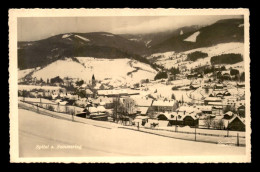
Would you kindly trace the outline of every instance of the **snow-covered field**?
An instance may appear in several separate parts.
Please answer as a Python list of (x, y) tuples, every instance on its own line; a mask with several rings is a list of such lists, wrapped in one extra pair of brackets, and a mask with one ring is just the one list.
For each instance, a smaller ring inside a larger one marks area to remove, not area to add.
[[(196, 51), (200, 51), (208, 54), (208, 57), (207, 57), (203, 59), (199, 59), (196, 61), (191, 63), (187, 63), (186, 65), (187, 69), (194, 68), (200, 66), (207, 65), (211, 64), (210, 60), (212, 56), (231, 53), (240, 54), (244, 54), (244, 43), (232, 42), (230, 43), (224, 43), (218, 44), (214, 46), (194, 49), (187, 51), (182, 52), (179, 54), (186, 54), (186, 55)], [(157, 58), (156, 64), (161, 65), (162, 65), (166, 68), (177, 67), (182, 64), (182, 62), (178, 62), (178, 59), (171, 59), (175, 53), (174, 51), (170, 52), (160, 53), (153, 54), (149, 57), (147, 58), (150, 59), (156, 57), (161, 56), (158, 60)], [(243, 69), (244, 63), (242, 62), (228, 66), (239, 66)]]
[(38, 71), (34, 72), (32, 76), (38, 79), (43, 78), (41, 79), (45, 80), (58, 76), (62, 78), (66, 77), (82, 79), (86, 81), (91, 80), (93, 73), (97, 80), (106, 80), (106, 82), (112, 82), (109, 84), (113, 84), (115, 82), (119, 82), (119, 85), (123, 83), (131, 83), (131, 84), (139, 82), (142, 79), (153, 79), (157, 72), (148, 65), (134, 60), (126, 59), (103, 59), (88, 57), (77, 57), (80, 63), (77, 62), (70, 59), (60, 60), (54, 62), (42, 69)]
[[(115, 128), (110, 129), (98, 127), (91, 125), (63, 120), (42, 115), (27, 110), (19, 109), (19, 157), (71, 157), (112, 156), (190, 156), (241, 156), (245, 155), (245, 148), (243, 147), (228, 146), (206, 143), (181, 140), (163, 137), (125, 129)], [(42, 145), (46, 145), (45, 149), (41, 147)]]

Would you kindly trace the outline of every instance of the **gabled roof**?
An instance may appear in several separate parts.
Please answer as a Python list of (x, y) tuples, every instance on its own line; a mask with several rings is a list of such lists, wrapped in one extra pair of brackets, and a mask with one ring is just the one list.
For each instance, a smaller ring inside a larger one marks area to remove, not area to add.
[(235, 116), (231, 119), (230, 118), (229, 124), (232, 123), (237, 117), (244, 125), (245, 123), (245, 121), (237, 115), (233, 115)]
[(233, 112), (229, 111), (224, 114), (224, 115), (233, 116)]
[(89, 89), (84, 90), (86, 91), (86, 94), (93, 94), (93, 92)]
[(134, 101), (136, 106), (150, 107), (152, 105), (153, 99), (147, 98), (149, 99), (143, 98), (133, 98)]
[(148, 110), (149, 107), (138, 107), (137, 106), (136, 111), (140, 111), (141, 113), (142, 114), (146, 114)]
[(176, 101), (174, 100), (165, 101), (161, 100), (156, 100), (158, 101), (154, 101), (152, 105), (153, 106), (165, 107), (166, 106), (171, 107), (175, 105)]

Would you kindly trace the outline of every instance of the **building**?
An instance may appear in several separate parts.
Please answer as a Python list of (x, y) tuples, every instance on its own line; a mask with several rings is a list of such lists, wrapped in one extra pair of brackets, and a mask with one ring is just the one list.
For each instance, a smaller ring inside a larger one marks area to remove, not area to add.
[(225, 113), (223, 119), (225, 119), (229, 120), (234, 116), (233, 112), (229, 111)]
[(214, 89), (215, 90), (222, 90), (224, 87), (224, 85), (222, 84), (215, 84)]
[(97, 92), (98, 96), (116, 97), (125, 96), (137, 95), (141, 94), (136, 90), (128, 89), (115, 89), (111, 90), (98, 90)]
[(237, 115), (233, 115), (235, 116), (231, 119), (230, 120), (228, 124), (228, 128), (229, 130), (240, 131), (245, 131), (245, 124), (244, 120)]
[(178, 106), (178, 102), (175, 100), (155, 100), (157, 101), (153, 101), (152, 105), (152, 109), (156, 112), (172, 112), (176, 110)]
[(186, 126), (186, 125), (191, 126), (197, 126), (199, 123), (198, 113), (194, 112), (181, 113), (177, 111), (176, 112), (164, 113), (160, 113), (157, 117), (158, 120), (161, 121), (169, 121), (169, 126), (175, 125)]
[(100, 96), (98, 98), (94, 99), (92, 99), (92, 103), (94, 104), (103, 106), (107, 109), (113, 108), (113, 98), (110, 97)]
[(89, 108), (85, 109), (87, 118), (94, 119), (94, 120), (98, 120), (107, 121), (108, 120), (108, 116), (106, 112), (106, 109), (102, 106), (99, 106), (95, 107), (87, 107)]
[(237, 109), (239, 116), (245, 118), (245, 105), (242, 105), (237, 108)]
[(86, 96), (89, 97), (93, 97), (94, 93), (89, 89), (86, 89), (85, 92), (86, 92)]
[(188, 125), (186, 126), (190, 126), (194, 127), (199, 125), (199, 119), (196, 113), (189, 113), (191, 114), (187, 114), (183, 119), (183, 125), (185, 126)]
[(202, 115), (207, 114), (212, 114), (212, 106), (196, 106), (197, 109), (201, 111)]
[(218, 105), (221, 104), (222, 106), (222, 102), (221, 98), (217, 97), (208, 97), (204, 99), (204, 104), (207, 105), (211, 104), (212, 103), (217, 103)]

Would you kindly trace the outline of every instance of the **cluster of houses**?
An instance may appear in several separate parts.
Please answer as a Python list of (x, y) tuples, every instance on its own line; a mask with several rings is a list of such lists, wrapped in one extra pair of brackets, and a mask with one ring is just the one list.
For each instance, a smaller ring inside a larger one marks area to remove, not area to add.
[[(92, 90), (85, 84), (78, 87), (79, 91), (83, 90), (86, 96), (86, 97), (80, 99), (79, 95), (71, 93), (59, 86), (48, 86), (26, 85), (19, 85), (19, 89), (18, 92), (22, 95), (25, 90), (36, 97), (50, 96), (52, 100), (59, 104), (66, 105), (71, 100), (75, 101), (74, 105), (84, 108), (84, 112), (76, 114), (77, 115), (86, 118), (98, 120), (108, 120), (112, 117), (126, 121), (131, 125), (139, 125), (144, 126), (151, 125), (155, 126), (163, 123), (164, 126), (175, 126), (206, 127), (205, 121), (209, 120), (213, 123), (217, 121), (222, 121), (223, 125), (219, 129), (245, 130), (245, 123), (244, 119), (245, 115), (245, 100), (237, 97), (232, 96), (224, 84), (220, 83), (216, 83), (213, 87), (212, 93), (207, 98), (203, 99), (204, 103), (189, 105), (182, 102), (181, 103), (174, 99), (170, 100), (157, 98), (141, 95), (139, 90), (131, 88), (121, 89), (110, 89), (104, 85), (95, 82), (92, 76)], [(201, 84), (193, 82), (192, 85), (189, 79), (181, 80), (180, 88), (188, 87), (195, 90), (202, 86)], [(237, 113), (230, 112), (223, 113), (223, 109), (227, 106), (235, 107)], [(119, 104), (123, 106), (123, 110), (119, 108)], [(238, 86), (243, 88), (243, 83)], [(204, 85), (205, 90), (208, 87)]]

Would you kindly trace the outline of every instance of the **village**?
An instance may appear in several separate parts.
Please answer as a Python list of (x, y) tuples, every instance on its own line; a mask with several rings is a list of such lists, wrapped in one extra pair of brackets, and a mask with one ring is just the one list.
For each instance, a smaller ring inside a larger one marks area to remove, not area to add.
[[(105, 121), (115, 123), (126, 127), (140, 130), (145, 129), (188, 133), (200, 133), (206, 135), (220, 135), (225, 137), (232, 136), (232, 131), (235, 137), (239, 131), (240, 137), (245, 138), (245, 94), (244, 73), (232, 68), (226, 69), (225, 66), (204, 64), (190, 69), (182, 67), (168, 69), (160, 69), (154, 80), (144, 79), (137, 83), (131, 85), (127, 84), (115, 87), (95, 79), (94, 73), (91, 79), (85, 81), (78, 78), (60, 78), (59, 76), (52, 78), (46, 82), (33, 78), (27, 77), (19, 81), (18, 90), (19, 101), (28, 104), (51, 111), (94, 120)], [(184, 55), (172, 57), (179, 60)]]

